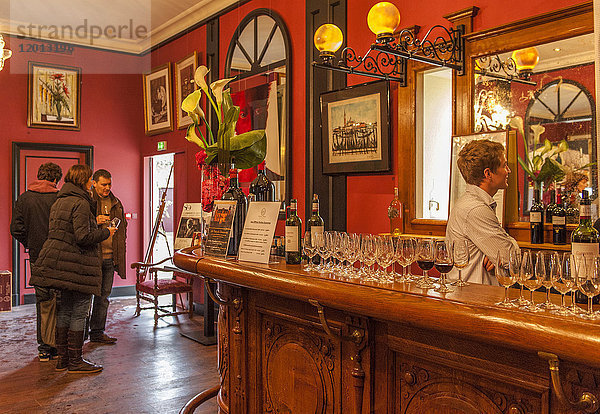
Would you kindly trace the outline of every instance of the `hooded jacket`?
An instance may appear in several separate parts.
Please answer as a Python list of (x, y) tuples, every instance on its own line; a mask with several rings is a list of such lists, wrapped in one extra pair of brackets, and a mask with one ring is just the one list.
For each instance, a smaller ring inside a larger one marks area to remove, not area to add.
[[(113, 259), (115, 270), (121, 279), (126, 279), (126, 241), (127, 221), (125, 218), (124, 208), (121, 202), (111, 191), (108, 196), (110, 199), (111, 206), (109, 215), (111, 220), (116, 217), (122, 220), (112, 239)], [(97, 204), (96, 215), (101, 214), (100, 209), (100, 197), (95, 190), (92, 190), (94, 200)]]
[(28, 250), (31, 264), (35, 262), (46, 239), (48, 234), (50, 210), (57, 197), (58, 190), (56, 187), (56, 183), (45, 180), (36, 180), (29, 185), (27, 190), (19, 196), (13, 209), (10, 230), (12, 236), (16, 239)]
[(37, 260), (32, 267), (32, 275), (30, 283), (35, 286), (50, 287), (77, 291), (99, 296), (101, 292), (101, 286), (102, 276), (99, 243), (108, 238), (110, 234), (108, 229), (101, 229), (97, 228), (95, 212), (96, 207), (89, 193), (85, 190), (71, 183), (65, 183), (59, 192), (56, 201), (51, 208), (48, 238), (44, 244)]

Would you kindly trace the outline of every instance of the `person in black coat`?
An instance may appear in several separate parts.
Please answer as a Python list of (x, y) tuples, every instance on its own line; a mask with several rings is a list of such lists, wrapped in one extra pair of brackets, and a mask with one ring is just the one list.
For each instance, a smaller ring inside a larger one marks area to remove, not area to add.
[(90, 305), (91, 295), (99, 295), (102, 277), (99, 243), (115, 233), (115, 227), (99, 229), (96, 223), (96, 207), (91, 197), (92, 171), (87, 165), (75, 165), (70, 168), (65, 177), (65, 183), (59, 192), (56, 201), (51, 208), (48, 238), (44, 244), (37, 260), (32, 269), (31, 283), (38, 286), (57, 288), (61, 290), (61, 300), (58, 307), (56, 331), (56, 347), (59, 355), (56, 370), (61, 371), (67, 369), (69, 373), (92, 373), (102, 371), (102, 366), (91, 363), (82, 358), (85, 321)]
[[(58, 191), (57, 184), (62, 177), (62, 169), (57, 164), (49, 162), (41, 165), (37, 173), (37, 179), (29, 184), (26, 191), (18, 197), (13, 209), (10, 227), (11, 235), (21, 243), (28, 252), (31, 266), (37, 259), (48, 234), (49, 219), (51, 207), (56, 200)], [(43, 362), (50, 360), (57, 353), (56, 348), (44, 342), (42, 331), (54, 332), (54, 327), (48, 327), (48, 314), (55, 296), (55, 290), (34, 285), (36, 301), (36, 307), (38, 354), (39, 360)]]

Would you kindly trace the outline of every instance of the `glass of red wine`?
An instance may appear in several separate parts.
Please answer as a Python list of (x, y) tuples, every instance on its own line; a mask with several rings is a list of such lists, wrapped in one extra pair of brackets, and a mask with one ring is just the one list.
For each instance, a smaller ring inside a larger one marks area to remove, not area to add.
[(451, 271), (454, 265), (452, 252), (445, 241), (441, 240), (442, 241), (436, 241), (434, 247), (434, 267), (440, 272), (439, 287), (433, 290), (440, 293), (447, 293), (452, 292), (455, 290), (447, 285), (447, 273)]
[(434, 251), (434, 241), (431, 239), (424, 238), (426, 239), (420, 239), (417, 246), (417, 263), (419, 267), (423, 272), (423, 277), (415, 283), (417, 287), (423, 289), (429, 289), (435, 287), (435, 285), (428, 275), (428, 271), (434, 267), (435, 254)]

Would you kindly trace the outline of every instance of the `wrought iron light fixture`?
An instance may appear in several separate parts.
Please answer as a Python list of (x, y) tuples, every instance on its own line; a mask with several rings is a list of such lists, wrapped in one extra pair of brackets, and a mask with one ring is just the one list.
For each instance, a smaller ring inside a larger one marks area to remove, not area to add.
[(401, 16), (396, 6), (388, 2), (379, 2), (370, 9), (367, 18), (367, 22), (370, 29), (376, 36), (375, 42), (363, 56), (359, 56), (351, 47), (345, 47), (342, 51), (340, 60), (335, 63), (336, 53), (343, 43), (343, 36), (341, 30), (332, 24), (326, 24), (319, 27), (315, 32), (314, 41), (315, 45), (320, 52), (321, 63), (313, 62), (313, 66), (321, 68), (366, 76), (381, 79), (397, 81), (402, 86), (406, 86), (406, 60), (413, 60), (437, 66), (450, 68), (456, 70), (460, 76), (464, 74), (464, 25), (449, 29), (440, 25), (433, 26), (422, 39), (417, 38), (415, 31), (410, 29), (403, 29), (399, 33), (395, 32), (400, 23)]
[(494, 78), (519, 83), (530, 85), (536, 85), (536, 82), (530, 81), (531, 77), (532, 71), (539, 61), (539, 53), (535, 47), (528, 47), (530, 48), (521, 49), (514, 51), (511, 56), (504, 61), (497, 55), (480, 57), (476, 59), (474, 64), (475, 68), (475, 73)]
[(12, 55), (12, 51), (4, 48), (5, 46), (5, 42), (2, 35), (0, 33), (0, 70), (2, 70), (3, 69), (5, 60), (9, 59)]

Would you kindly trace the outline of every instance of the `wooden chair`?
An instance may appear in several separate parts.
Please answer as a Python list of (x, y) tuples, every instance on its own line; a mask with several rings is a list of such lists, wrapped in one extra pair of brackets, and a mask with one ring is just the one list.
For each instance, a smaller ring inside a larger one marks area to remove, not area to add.
[[(167, 266), (159, 266), (173, 258), (169, 257), (157, 263), (148, 263), (138, 262), (132, 263), (131, 267), (136, 270), (136, 298), (137, 302), (136, 311), (136, 317), (140, 315), (141, 310), (148, 309), (154, 309), (154, 326), (156, 329), (159, 318), (167, 316), (174, 316), (182, 314), (188, 314), (191, 319), (193, 316), (193, 282), (194, 278), (191, 274), (181, 273), (175, 268)], [(172, 305), (159, 305), (159, 296), (172, 295)], [(158, 278), (160, 272), (169, 272), (173, 274), (171, 279)], [(186, 310), (180, 295), (187, 292), (188, 305)], [(183, 310), (177, 312), (177, 305), (176, 296), (179, 295)], [(141, 300), (151, 302), (154, 306), (142, 307)], [(184, 281), (178, 279), (178, 278), (186, 279)]]

